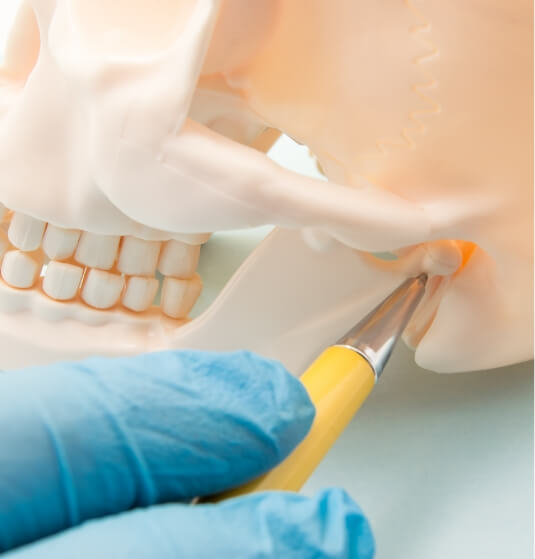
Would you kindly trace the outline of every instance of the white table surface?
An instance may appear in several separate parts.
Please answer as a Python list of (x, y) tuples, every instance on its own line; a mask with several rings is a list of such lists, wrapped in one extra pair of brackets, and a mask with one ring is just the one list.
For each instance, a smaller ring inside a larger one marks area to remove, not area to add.
[[(359, 503), (370, 520), (377, 540), (377, 559), (528, 559), (533, 557), (533, 364), (527, 363), (493, 371), (454, 375), (440, 375), (419, 369), (414, 363), (411, 352), (404, 347), (399, 347), (381, 381), (356, 417), (305, 487), (305, 492), (312, 493), (322, 487), (343, 486)], [(236, 266), (266, 233), (266, 229), (219, 235), (208, 243), (201, 264), (201, 274), (210, 279), (202, 304), (207, 302), (232, 273)], [(315, 176), (316, 172), (304, 149), (283, 138), (272, 151), (272, 156), (280, 163), (299, 172)], [(7, 0), (0, 4), (0, 60), (5, 36), (17, 0)]]

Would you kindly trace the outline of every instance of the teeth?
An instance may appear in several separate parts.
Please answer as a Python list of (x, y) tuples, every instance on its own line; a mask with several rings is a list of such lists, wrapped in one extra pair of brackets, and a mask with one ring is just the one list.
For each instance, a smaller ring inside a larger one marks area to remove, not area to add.
[(80, 231), (77, 230), (65, 229), (49, 224), (48, 224), (43, 238), (42, 247), (46, 255), (52, 260), (60, 260), (68, 258), (73, 254), (80, 236)]
[(98, 309), (105, 309), (113, 307), (119, 300), (124, 284), (124, 278), (119, 275), (95, 269), (87, 270), (87, 272), (81, 294), (82, 299), (89, 305)]
[(118, 270), (127, 275), (152, 276), (155, 272), (161, 245), (161, 243), (156, 241), (147, 241), (129, 236), (123, 238), (117, 265)]
[(127, 281), (126, 289), (122, 299), (123, 306), (133, 311), (140, 312), (148, 309), (152, 304), (157, 292), (159, 284), (158, 280), (155, 278), (139, 277), (130, 277)]
[(191, 245), (175, 240), (170, 240), (164, 244), (160, 257), (158, 265), (159, 271), (165, 276), (171, 276), (179, 278), (188, 278), (192, 277), (196, 270), (198, 264), (200, 249), (200, 245)]
[(44, 231), (46, 223), (16, 211), (12, 216), (8, 231), (8, 236), (10, 241), (13, 245), (21, 250), (28, 251), (33, 251), (39, 248)]
[(180, 279), (168, 277), (164, 278), (161, 301), (160, 305), (163, 313), (172, 318), (186, 318), (194, 305), (202, 289), (202, 284), (200, 276), (196, 275), (192, 278), (188, 279)]
[(178, 234), (169, 242), (149, 241), (130, 236), (103, 235), (55, 226), (18, 212), (12, 212), (0, 202), (0, 274), (6, 283), (17, 288), (30, 288), (37, 282), (43, 261), (43, 253), (50, 260), (44, 271), (41, 286), (43, 292), (51, 298), (60, 301), (68, 301), (75, 298), (79, 292), (82, 300), (92, 307), (99, 309), (110, 309), (120, 301), (125, 308), (137, 312), (145, 311), (151, 307), (158, 291), (159, 281), (153, 276), (157, 268), (164, 276), (160, 308), (163, 313), (172, 318), (186, 319), (202, 290), (202, 283), (197, 271), (201, 245), (209, 239), (210, 233)]
[(80, 238), (75, 255), (75, 259), (80, 263), (91, 268), (98, 268), (104, 270), (110, 269), (114, 264), (120, 239), (120, 236), (114, 236), (100, 235), (87, 232), (83, 232)]
[(6, 253), (2, 261), (1, 270), (1, 274), (5, 282), (14, 287), (21, 288), (27, 288), (32, 287), (36, 280), (39, 272), (41, 268), (41, 264), (34, 259), (30, 254), (17, 250), (11, 250)]
[(42, 285), (43, 291), (49, 296), (54, 299), (63, 301), (73, 299), (76, 294), (83, 275), (83, 268), (78, 266), (62, 262), (52, 261), (47, 266)]

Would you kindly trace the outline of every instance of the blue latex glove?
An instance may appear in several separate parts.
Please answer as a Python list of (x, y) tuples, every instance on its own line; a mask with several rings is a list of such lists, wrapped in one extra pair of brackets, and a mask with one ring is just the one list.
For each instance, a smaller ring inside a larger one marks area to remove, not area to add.
[(25, 559), (75, 559), (258, 558), (371, 558), (374, 546), (369, 525), (356, 504), (341, 490), (324, 491), (313, 498), (279, 492), (255, 494), (214, 505), (182, 505), (194, 496), (213, 494), (251, 479), (280, 462), (307, 433), (315, 412), (303, 386), (278, 364), (245, 352), (218, 354), (186, 351), (148, 354), (132, 358), (94, 359), (0, 374), (0, 551), (13, 550), (1, 557)]

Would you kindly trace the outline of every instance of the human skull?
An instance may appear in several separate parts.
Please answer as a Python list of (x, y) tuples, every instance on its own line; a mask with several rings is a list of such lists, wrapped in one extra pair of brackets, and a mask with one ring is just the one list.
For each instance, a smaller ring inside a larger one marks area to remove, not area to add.
[[(452, 2), (323, 0), (165, 0), (155, 4), (146, 0), (34, 0), (23, 3), (10, 35), (0, 79), (0, 199), (3, 211), (0, 368), (10, 368), (99, 353), (114, 355), (166, 348), (249, 349), (280, 360), (298, 373), (322, 347), (339, 336), (407, 276), (425, 270), (431, 274), (425, 298), (405, 334), (421, 367), (448, 372), (503, 366), (532, 357), (532, 110), (531, 7), (529, 2), (458, 0)], [(202, 286), (195, 270), (201, 245), (213, 232), (263, 224), (279, 226), (247, 259), (209, 309), (189, 322), (187, 316)], [(329, 182), (303, 177), (277, 166), (265, 156), (275, 131), (281, 131), (309, 147)], [(160, 309), (150, 306), (159, 284), (153, 275), (157, 266), (165, 277)], [(398, 259), (384, 262), (371, 251), (395, 251)]]

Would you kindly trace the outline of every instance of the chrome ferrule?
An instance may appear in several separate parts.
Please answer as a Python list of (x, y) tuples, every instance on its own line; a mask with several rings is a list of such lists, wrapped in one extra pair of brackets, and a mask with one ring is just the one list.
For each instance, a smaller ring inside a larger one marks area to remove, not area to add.
[(346, 347), (355, 351), (367, 360), (374, 372), (376, 383), (380, 376), (397, 342), (400, 338), (424, 294), (428, 275), (424, 273), (416, 277), (408, 279), (337, 342), (335, 345)]

